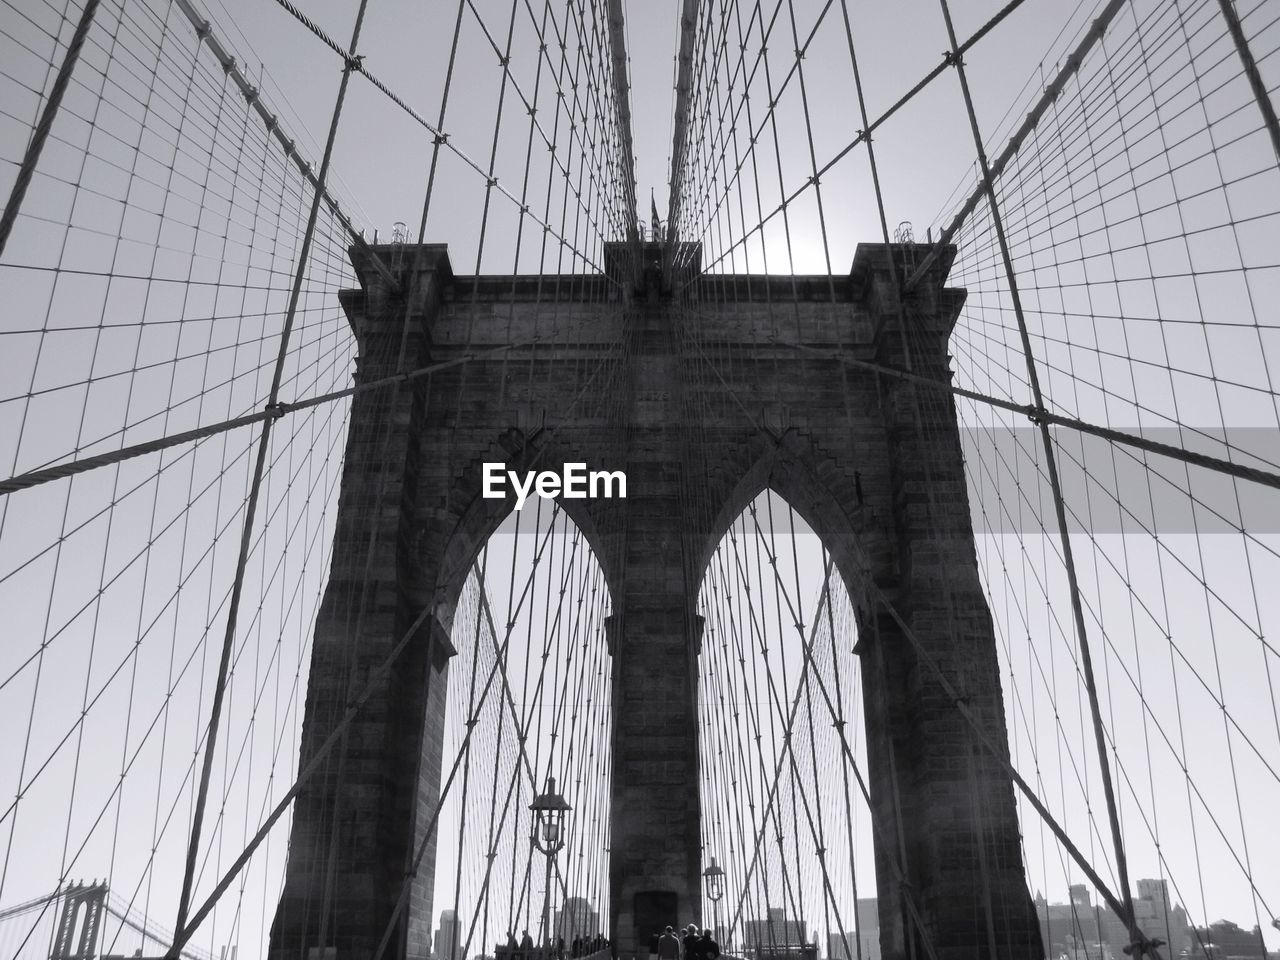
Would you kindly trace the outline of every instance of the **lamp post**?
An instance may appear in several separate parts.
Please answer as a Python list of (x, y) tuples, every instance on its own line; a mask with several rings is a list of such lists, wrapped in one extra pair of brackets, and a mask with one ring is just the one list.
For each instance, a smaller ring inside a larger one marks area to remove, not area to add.
[(565, 846), (565, 815), (572, 808), (556, 790), (555, 778), (549, 776), (545, 792), (535, 797), (529, 808), (534, 814), (531, 830), (531, 839), (533, 846), (546, 856), (546, 879), (543, 916), (543, 929), (546, 944), (552, 943), (550, 924), (550, 900), (553, 862), (555, 855)]
[[(710, 864), (703, 872), (707, 898), (713, 903), (713, 936), (718, 936), (718, 903), (724, 893), (724, 880), (725, 872), (716, 862), (715, 858), (711, 857)], [(728, 948), (727, 943), (721, 946), (722, 951)]]

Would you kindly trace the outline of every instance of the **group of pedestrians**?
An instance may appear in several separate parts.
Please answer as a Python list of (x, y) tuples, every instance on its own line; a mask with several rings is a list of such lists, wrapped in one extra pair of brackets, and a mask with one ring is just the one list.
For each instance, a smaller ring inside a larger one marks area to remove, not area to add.
[(710, 929), (699, 930), (696, 924), (691, 923), (678, 934), (670, 925), (666, 927), (663, 933), (651, 936), (649, 946), (649, 960), (719, 960), (720, 949)]
[[(610, 941), (599, 932), (593, 937), (575, 937), (572, 944), (570, 956), (574, 958), (585, 957), (609, 948)], [(563, 937), (559, 942), (563, 950)]]
[(500, 960), (570, 960), (570, 958), (581, 958), (607, 949), (610, 944), (609, 939), (598, 933), (593, 937), (576, 937), (568, 948), (563, 937), (557, 937), (553, 943), (548, 943), (540, 948), (535, 946), (533, 939), (526, 928), (518, 943), (513, 932), (508, 931), (505, 944), (496, 949)]

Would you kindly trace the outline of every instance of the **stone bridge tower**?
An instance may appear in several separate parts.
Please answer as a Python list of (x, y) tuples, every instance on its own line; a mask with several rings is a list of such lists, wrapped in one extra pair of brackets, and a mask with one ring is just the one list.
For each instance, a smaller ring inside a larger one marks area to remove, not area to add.
[[(376, 248), (400, 275), (397, 291), (353, 251), (361, 287), (342, 298), (360, 345), (359, 382), (407, 370), (473, 357), (396, 388), (359, 394), (353, 404), (331, 575), (316, 631), (301, 762), (325, 740), (352, 696), (346, 677), (365, 677), (418, 621), (422, 622), (390, 677), (347, 732), (340, 750), (297, 799), (285, 888), (272, 931), (271, 957), (369, 960), (391, 920), (440, 780), (443, 709), (453, 607), (471, 560), (513, 504), (481, 497), (481, 464), (503, 460), (513, 469), (559, 469), (568, 461), (627, 473), (627, 500), (563, 501), (601, 561), (610, 590), (614, 692), (610, 926), (620, 958), (642, 957), (653, 925), (699, 918), (701, 897), (696, 676), (701, 625), (694, 611), (703, 570), (728, 524), (766, 486), (783, 495), (824, 540), (858, 610), (884, 958), (927, 957), (915, 937), (922, 926), (937, 958), (1041, 957), (1039, 930), (1024, 876), (1012, 787), (1000, 766), (980, 750), (953, 703), (878, 597), (884, 595), (999, 745), (1007, 742), (993, 627), (979, 582), (954, 405), (949, 394), (867, 372), (840, 359), (868, 361), (947, 382), (947, 342), (965, 293), (944, 286), (954, 249), (901, 301), (889, 268), (928, 252), (911, 245), (861, 245), (849, 277), (697, 276), (697, 248), (686, 248), (681, 304), (695, 303), (698, 341), (731, 350), (738, 361), (709, 378), (680, 336), (689, 315), (661, 280), (662, 247), (644, 246), (645, 270), (623, 271), (630, 247), (608, 250), (606, 276), (456, 277), (443, 245)], [(430, 941), (433, 841), (385, 955), (426, 957)], [(333, 875), (341, 878), (325, 912), (320, 895)], [(798, 344), (777, 341), (783, 328), (796, 331)], [(494, 351), (538, 336), (531, 347)]]

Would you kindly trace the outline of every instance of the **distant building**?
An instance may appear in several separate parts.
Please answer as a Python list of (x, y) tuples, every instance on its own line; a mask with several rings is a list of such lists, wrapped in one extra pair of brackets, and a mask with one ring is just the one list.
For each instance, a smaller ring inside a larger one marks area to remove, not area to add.
[(433, 946), (433, 957), (437, 960), (465, 960), (464, 947), (461, 941), (461, 923), (453, 909), (444, 909), (440, 915), (439, 928), (435, 931)]
[[(1086, 885), (1077, 884), (1070, 887), (1068, 904), (1049, 904), (1042, 895), (1037, 895), (1035, 903), (1046, 954), (1054, 958), (1105, 960), (1126, 960), (1125, 947), (1129, 945), (1129, 933), (1124, 924), (1106, 904), (1094, 904)], [(1136, 922), (1145, 935), (1165, 942), (1164, 956), (1178, 958), (1190, 945), (1187, 917), (1182, 907), (1171, 904), (1166, 880), (1142, 879), (1137, 882), (1138, 894), (1133, 902)]]
[[(1135, 920), (1147, 936), (1166, 941), (1166, 955), (1176, 957), (1191, 947), (1190, 928), (1185, 911), (1180, 905), (1173, 905), (1169, 895), (1167, 880), (1141, 879), (1137, 881), (1138, 897), (1134, 901)], [(1115, 927), (1119, 925), (1119, 919), (1113, 917)]]
[(826, 938), (826, 960), (880, 960), (878, 903), (876, 898), (859, 898), (854, 917), (846, 919), (847, 926), (842, 937), (840, 930), (828, 932)]
[(1220, 920), (1206, 927), (1194, 928), (1190, 937), (1191, 944), (1187, 955), (1192, 960), (1267, 960), (1261, 932), (1256, 925), (1249, 931), (1228, 920)]
[(742, 944), (743, 950), (753, 956), (784, 953), (793, 948), (798, 955), (806, 943), (806, 922), (802, 919), (786, 919), (786, 909), (769, 907), (766, 913), (766, 918), (743, 921)]
[(855, 931), (850, 930), (845, 932), (843, 937), (840, 932), (828, 932), (826, 940), (826, 960), (855, 960), (857, 954), (855, 944), (857, 935)]
[(586, 898), (578, 897), (568, 897), (564, 902), (561, 908), (553, 912), (552, 927), (557, 937), (563, 937), (566, 945), (570, 946), (576, 937), (589, 938), (600, 932), (599, 913)]
[(877, 898), (872, 898), (861, 898), (857, 900), (856, 911), (857, 933), (861, 951), (862, 960), (881, 960), (878, 903)]

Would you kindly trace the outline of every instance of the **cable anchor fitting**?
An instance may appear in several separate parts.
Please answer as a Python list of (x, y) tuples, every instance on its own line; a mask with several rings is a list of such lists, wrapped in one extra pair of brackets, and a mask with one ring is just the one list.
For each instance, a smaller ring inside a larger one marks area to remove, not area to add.
[(943, 61), (945, 66), (959, 67), (964, 65), (964, 60), (956, 51), (948, 51), (943, 54)]
[(1157, 948), (1164, 945), (1165, 941), (1155, 938), (1147, 938), (1139, 933), (1137, 940), (1122, 948), (1125, 954), (1139, 959), (1149, 954), (1154, 956)]
[(363, 72), (363, 65), (364, 55), (348, 55), (344, 57), (344, 72)]
[(275, 420), (279, 419), (289, 412), (290, 406), (286, 403), (278, 401), (277, 402), (265, 404), (264, 412), (269, 415), (271, 419)]

